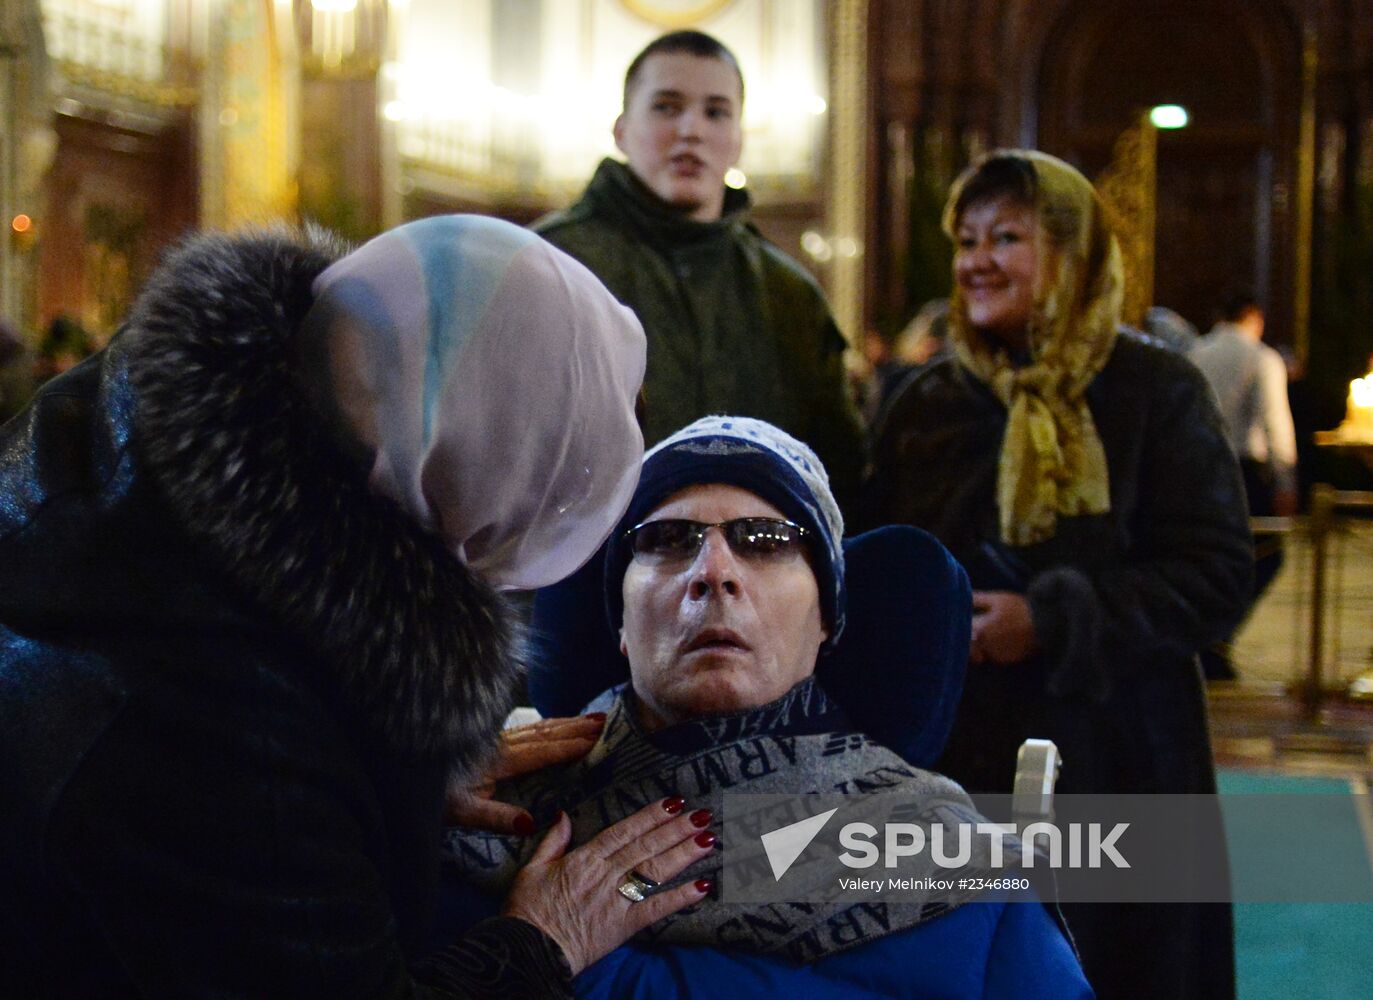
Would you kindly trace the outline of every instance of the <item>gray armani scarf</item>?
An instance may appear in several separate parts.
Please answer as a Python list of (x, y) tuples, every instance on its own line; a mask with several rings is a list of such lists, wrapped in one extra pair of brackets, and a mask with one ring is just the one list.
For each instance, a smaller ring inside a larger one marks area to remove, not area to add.
[[(811, 678), (768, 705), (731, 715), (690, 721), (652, 734), (643, 733), (636, 722), (632, 689), (609, 691), (608, 718), (599, 742), (583, 760), (501, 784), (495, 796), (528, 809), (542, 830), (562, 809), (573, 822), (573, 846), (584, 843), (604, 828), (656, 800), (675, 795), (685, 797), (689, 809), (708, 808), (714, 812), (720, 850), (689, 867), (676, 882), (711, 877), (718, 883), (723, 853), (730, 850), (731, 828), (721, 822), (724, 792), (861, 794), (893, 791), (933, 799), (962, 818), (979, 819), (964, 790), (948, 778), (916, 768), (854, 730), (844, 714)], [(667, 918), (638, 935), (641, 942), (715, 946), (809, 962), (895, 932), (912, 928), (961, 904), (946, 894), (917, 903), (851, 902), (725, 904), (713, 899)], [(445, 833), (445, 862), (467, 880), (502, 896), (539, 841), (453, 828)], [(939, 875), (931, 861), (928, 870), (901, 874)]]

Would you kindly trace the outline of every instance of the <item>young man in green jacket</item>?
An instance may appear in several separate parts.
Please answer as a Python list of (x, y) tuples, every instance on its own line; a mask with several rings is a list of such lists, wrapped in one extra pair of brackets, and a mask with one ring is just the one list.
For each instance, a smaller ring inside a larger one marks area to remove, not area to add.
[(843, 361), (844, 340), (813, 277), (750, 224), (751, 199), (745, 190), (725, 188), (724, 173), (738, 162), (742, 145), (743, 79), (734, 56), (717, 40), (700, 32), (678, 31), (655, 40), (634, 59), (626, 74), (623, 111), (614, 125), (615, 141), (628, 161), (603, 160), (579, 202), (536, 223), (534, 228), (552, 243), (583, 262), (638, 316), (648, 336), (644, 431), (649, 446), (703, 415), (733, 413), (768, 420), (814, 447), (828, 469), (841, 504), (847, 507), (855, 494), (864, 459), (864, 432), (846, 383)]

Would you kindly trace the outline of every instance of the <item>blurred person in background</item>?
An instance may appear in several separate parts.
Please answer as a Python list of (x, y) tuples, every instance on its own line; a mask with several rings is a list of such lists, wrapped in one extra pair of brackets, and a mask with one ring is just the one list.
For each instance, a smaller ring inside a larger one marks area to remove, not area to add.
[(19, 412), (28, 400), (33, 388), (33, 377), (32, 362), (23, 340), (17, 331), (8, 321), (0, 317), (0, 425)]
[[(1180, 355), (1119, 328), (1124, 279), (1119, 248), (1091, 183), (1070, 165), (1040, 152), (1013, 150), (988, 154), (956, 181), (946, 204), (943, 227), (955, 245), (948, 356), (913, 374), (893, 401), (878, 434), (864, 511), (869, 524), (904, 522), (928, 529), (944, 542), (967, 569), (974, 586), (971, 661), (953, 734), (938, 768), (973, 792), (1010, 793), (1017, 747), (1029, 736), (1053, 740), (1064, 760), (1059, 793), (1215, 793), (1215, 780), (1197, 651), (1230, 632), (1243, 613), (1250, 585), (1251, 547), (1239, 470), (1204, 377)], [(1120, 904), (1063, 906), (1090, 981), (1100, 997), (1222, 998), (1234, 995), (1233, 947), (1229, 906)]]
[(98, 346), (91, 334), (76, 320), (65, 314), (60, 314), (52, 320), (39, 342), (35, 370), (36, 381), (40, 384), (57, 375), (66, 371), (95, 352)]
[(1199, 335), (1196, 327), (1174, 310), (1156, 305), (1147, 310), (1144, 320), (1144, 333), (1175, 351), (1185, 354), (1195, 343)]
[[(1264, 314), (1252, 292), (1239, 291), (1229, 294), (1221, 304), (1218, 323), (1192, 346), (1187, 356), (1202, 371), (1216, 396), (1231, 444), (1240, 460), (1249, 512), (1252, 517), (1291, 516), (1297, 512), (1297, 441), (1288, 392), (1288, 368), (1278, 351), (1263, 342)], [(1254, 554), (1255, 571), (1250, 607), (1254, 607), (1278, 573), (1284, 560), (1281, 536), (1266, 533), (1256, 539)], [(1203, 652), (1202, 665), (1209, 679), (1232, 679), (1237, 675), (1229, 653), (1231, 637)]]
[(1218, 323), (1188, 351), (1188, 358), (1201, 370), (1215, 393), (1231, 444), (1240, 459), (1250, 511), (1253, 516), (1288, 516), (1296, 512), (1296, 441), (1292, 416), (1287, 396), (1288, 368), (1277, 350), (1263, 342), (1264, 312), (1252, 294), (1246, 291), (1231, 294), (1222, 304)]
[(942, 356), (946, 351), (948, 300), (941, 298), (925, 303), (906, 326), (895, 337), (886, 356), (877, 364), (864, 399), (864, 415), (869, 426), (875, 426), (885, 406), (913, 370)]

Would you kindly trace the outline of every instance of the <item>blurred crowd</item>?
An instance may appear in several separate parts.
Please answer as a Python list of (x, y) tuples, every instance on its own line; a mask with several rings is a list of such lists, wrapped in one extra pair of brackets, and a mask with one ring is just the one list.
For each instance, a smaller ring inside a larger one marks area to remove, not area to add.
[(97, 350), (101, 343), (73, 319), (60, 314), (48, 326), (35, 348), (31, 349), (12, 323), (0, 317), (0, 422), (7, 420), (23, 408), (36, 388), (54, 376), (67, 370)]

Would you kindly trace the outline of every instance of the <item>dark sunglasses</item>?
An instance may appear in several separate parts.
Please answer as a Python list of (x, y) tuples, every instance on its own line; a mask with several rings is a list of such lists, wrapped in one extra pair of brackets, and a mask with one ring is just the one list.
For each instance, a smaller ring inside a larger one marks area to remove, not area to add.
[(681, 562), (694, 560), (703, 545), (707, 531), (711, 528), (720, 528), (730, 549), (738, 557), (755, 562), (779, 561), (803, 550), (808, 529), (787, 520), (767, 517), (745, 517), (712, 524), (683, 519), (668, 519), (645, 522), (628, 529), (623, 536), (634, 556), (661, 562)]

